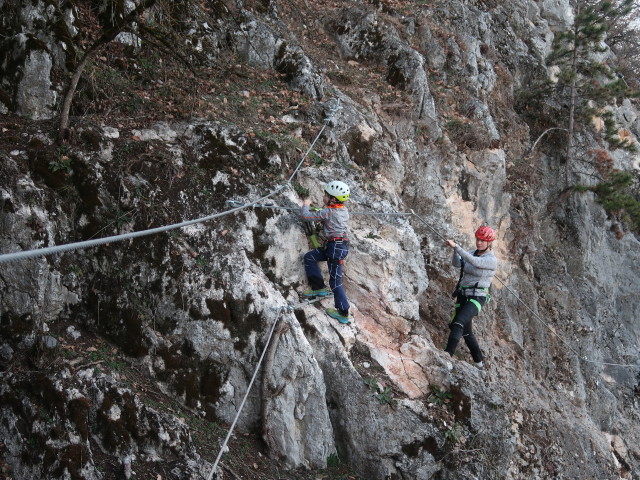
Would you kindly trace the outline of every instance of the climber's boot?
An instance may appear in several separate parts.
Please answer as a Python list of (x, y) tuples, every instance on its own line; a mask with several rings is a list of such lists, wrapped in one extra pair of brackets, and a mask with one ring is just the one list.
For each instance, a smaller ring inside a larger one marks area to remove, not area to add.
[(332, 296), (333, 292), (327, 288), (325, 288), (327, 287), (316, 290), (308, 290), (303, 292), (303, 296), (308, 298), (317, 297), (321, 297)]
[(341, 312), (334, 308), (327, 308), (326, 313), (331, 317), (338, 320), (341, 324), (348, 324), (351, 322), (352, 316), (347, 313), (345, 314)]

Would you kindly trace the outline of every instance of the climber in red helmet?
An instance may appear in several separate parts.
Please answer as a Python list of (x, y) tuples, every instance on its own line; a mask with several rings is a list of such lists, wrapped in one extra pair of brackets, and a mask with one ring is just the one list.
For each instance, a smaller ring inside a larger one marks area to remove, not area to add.
[(472, 330), (472, 318), (479, 314), (483, 306), (488, 300), (491, 283), (497, 269), (498, 262), (491, 249), (492, 243), (495, 239), (495, 232), (489, 226), (482, 226), (475, 231), (476, 245), (476, 250), (465, 251), (452, 240), (446, 240), (446, 245), (454, 249), (452, 264), (461, 269), (460, 279), (453, 295), (456, 299), (456, 303), (450, 325), (450, 333), (445, 351), (453, 356), (460, 339), (464, 338), (475, 363), (479, 368), (483, 368), (483, 356)]

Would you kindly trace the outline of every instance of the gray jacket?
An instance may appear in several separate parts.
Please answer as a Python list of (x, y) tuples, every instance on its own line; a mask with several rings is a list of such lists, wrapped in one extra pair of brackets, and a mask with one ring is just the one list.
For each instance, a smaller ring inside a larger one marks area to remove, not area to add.
[(475, 287), (477, 283), (477, 289), (469, 289), (464, 292), (468, 296), (486, 296), (486, 291), (482, 289), (490, 287), (498, 265), (497, 259), (491, 249), (479, 256), (473, 255), (476, 250), (466, 251), (456, 244), (452, 259), (452, 265), (458, 267), (461, 265), (461, 257), (464, 261), (463, 277), (460, 284), (461, 288)]
[(319, 211), (310, 211), (309, 206), (303, 205), (300, 211), (300, 216), (307, 221), (318, 221), (323, 223), (323, 230), (322, 235), (327, 242), (336, 238), (348, 239), (348, 225), (349, 215), (347, 207), (334, 208), (326, 207)]

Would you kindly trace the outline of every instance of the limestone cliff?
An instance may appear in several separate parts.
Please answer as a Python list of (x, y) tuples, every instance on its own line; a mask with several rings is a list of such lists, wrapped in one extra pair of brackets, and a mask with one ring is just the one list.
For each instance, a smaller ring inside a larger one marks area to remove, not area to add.
[[(122, 373), (125, 364), (153, 382), (165, 398), (204, 420), (233, 422), (264, 348), (267, 359), (240, 415), (237, 430), (261, 433), (269, 456), (287, 470), (326, 468), (328, 459), (339, 457), (363, 479), (634, 478), (640, 475), (639, 314), (640, 243), (633, 233), (621, 234), (618, 221), (607, 216), (592, 194), (567, 191), (558, 140), (529, 153), (541, 130), (518, 100), (534, 80), (548, 76), (544, 62), (555, 32), (571, 23), (573, 14), (568, 1), (308, 2), (217, 2), (185, 20), (184, 38), (218, 74), (215, 80), (194, 80), (190, 111), (179, 117), (172, 97), (163, 110), (121, 111), (98, 86), (113, 85), (113, 95), (123, 95), (124, 75), (99, 83), (109, 73), (97, 59), (81, 89), (67, 142), (57, 144), (54, 120), (73, 64), (67, 44), (82, 33), (82, 2), (0, 2), (4, 32), (0, 78), (0, 255), (177, 224), (250, 203), (292, 180), (270, 203), (155, 235), (2, 264), (0, 310), (0, 403), (3, 462), (14, 478), (121, 478), (163, 462), (162, 478), (207, 478), (215, 452), (195, 451), (193, 424), (153, 403), (143, 383)], [(295, 209), (305, 194), (320, 204), (323, 183), (338, 178), (351, 185), (351, 251), (344, 271), (355, 322), (343, 327), (323, 313), (330, 299), (293, 310), (307, 286), (300, 257), (310, 247)], [(457, 275), (442, 237), (472, 247), (472, 231), (483, 222), (497, 229), (496, 254), (501, 262), (491, 302), (475, 323), (487, 364), (483, 372), (474, 367), (464, 345), (454, 359), (442, 351)], [(134, 31), (109, 47), (131, 57), (126, 79), (133, 83), (153, 57), (141, 55)], [(153, 101), (153, 88), (170, 90), (162, 61), (144, 93), (126, 91), (130, 108)], [(629, 101), (613, 107), (619, 127), (640, 135), (636, 105)], [(619, 150), (608, 152), (618, 168), (637, 173), (636, 156)], [(600, 145), (587, 129), (581, 134), (581, 156)], [(573, 182), (589, 184), (591, 177), (575, 170)]]

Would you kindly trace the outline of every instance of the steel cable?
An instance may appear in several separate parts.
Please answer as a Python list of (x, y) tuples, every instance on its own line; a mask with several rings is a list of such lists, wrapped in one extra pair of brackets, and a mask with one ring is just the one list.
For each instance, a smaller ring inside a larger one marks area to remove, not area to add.
[(287, 182), (290, 185), (293, 178), (297, 173), (304, 161), (308, 156), (317, 141), (329, 123), (334, 114), (338, 111), (340, 104), (340, 100), (336, 98), (336, 102), (334, 106), (330, 110), (328, 115), (324, 122), (322, 127), (311, 144), (306, 152), (298, 164), (289, 178)]
[[(198, 223), (200, 223), (231, 214), (250, 207), (252, 203), (207, 216), (192, 220), (184, 221), (180, 223), (158, 227), (150, 229), (112, 236), (73, 243), (31, 250), (0, 255), (0, 264), (32, 258), (41, 256), (45, 256), (68, 251), (88, 248), (109, 243), (113, 243), (149, 235), (156, 234)], [(255, 201), (256, 204), (267, 199), (289, 186), (285, 184), (280, 186), (273, 191)]]
[(216, 458), (207, 480), (211, 480), (215, 472), (229, 440), (242, 411), (261, 365), (270, 343), (276, 326), (279, 322), (281, 313), (286, 309), (279, 308), (277, 314), (270, 331), (268, 337), (261, 355), (255, 369), (239, 408)]
[(75, 250), (88, 248), (109, 243), (113, 243), (135, 238), (156, 234), (198, 223), (200, 223), (231, 214), (259, 203), (271, 197), (282, 190), (287, 187), (291, 187), (291, 181), (311, 151), (313, 147), (327, 126), (333, 116), (339, 108), (340, 103), (339, 99), (336, 99), (336, 104), (331, 108), (323, 126), (300, 161), (285, 185), (281, 185), (277, 189), (249, 204), (245, 204), (226, 211), (192, 220), (185, 221), (177, 224), (163, 226), (151, 229), (95, 239), (74, 243), (0, 255), (0, 264), (6, 263)]

